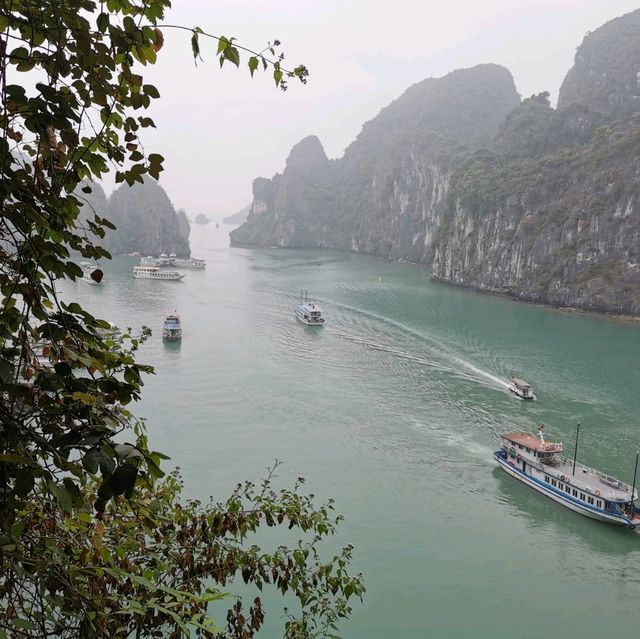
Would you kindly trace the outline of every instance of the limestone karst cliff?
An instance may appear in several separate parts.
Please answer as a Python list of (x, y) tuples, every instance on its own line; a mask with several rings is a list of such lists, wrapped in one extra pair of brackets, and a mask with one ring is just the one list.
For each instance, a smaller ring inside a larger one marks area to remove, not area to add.
[(79, 191), (78, 196), (83, 204), (78, 222), (81, 226), (94, 213), (109, 220), (116, 226), (116, 230), (107, 230), (105, 238), (96, 240), (113, 254), (136, 252), (155, 255), (174, 252), (181, 256), (188, 256), (190, 252), (188, 239), (190, 227), (184, 210), (176, 212), (164, 190), (157, 181), (149, 178), (142, 184), (137, 183), (130, 187), (124, 183), (107, 199), (100, 184), (83, 182), (83, 186), (92, 188), (90, 193)]
[(489, 151), (466, 162), (454, 175), (432, 259), (433, 276), (444, 281), (480, 289), (505, 292), (517, 298), (596, 311), (633, 314), (640, 314), (640, 120), (636, 114), (640, 109), (640, 10), (612, 21), (585, 37), (575, 56), (575, 64), (562, 85), (557, 110), (551, 109), (542, 95), (524, 102), (508, 116)]
[(615, 19), (585, 37), (575, 56), (575, 63), (562, 85), (557, 109), (552, 108), (546, 92), (520, 102), (509, 71), (496, 65), (482, 65), (415, 84), (365, 126), (340, 160), (328, 160), (317, 137), (306, 138), (293, 149), (283, 173), (269, 180), (260, 177), (254, 183), (254, 200), (247, 222), (231, 234), (233, 244), (333, 247), (430, 264), (435, 279), (478, 289), (502, 292), (521, 299), (616, 313), (640, 313), (640, 123), (640, 15), (640, 10)]
[(283, 172), (270, 180), (259, 178), (253, 184), (254, 200), (246, 223), (231, 233), (232, 243), (239, 244), (343, 248), (375, 254), (394, 259), (428, 260), (442, 200), (447, 192), (450, 176), (460, 158), (490, 142), (504, 118), (520, 101), (511, 74), (499, 65), (480, 65), (471, 69), (454, 71), (443, 78), (426, 80), (413, 86), (366, 124), (340, 160), (329, 160), (316, 136), (307, 137), (292, 149)]

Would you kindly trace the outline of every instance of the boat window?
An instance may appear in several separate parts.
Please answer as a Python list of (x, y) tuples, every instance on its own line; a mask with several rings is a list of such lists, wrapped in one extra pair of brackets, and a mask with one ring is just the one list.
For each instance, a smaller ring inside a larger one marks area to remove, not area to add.
[(594, 502), (592, 497), (588, 497), (588, 502), (589, 504), (593, 504)]
[(556, 482), (553, 478), (551, 481), (551, 482), (554, 487), (556, 486)]
[(576, 497), (578, 496), (578, 494), (577, 490), (573, 489), (572, 492), (573, 496)]
[(602, 506), (602, 504), (601, 500), (597, 500), (596, 503), (597, 506), (600, 507)]
[(571, 493), (571, 489), (570, 489), (569, 485), (565, 485), (564, 488), (565, 492), (569, 494)]
[(544, 477), (545, 482), (549, 483), (547, 482), (549, 482), (549, 478), (546, 474)]
[(580, 493), (580, 496), (581, 500), (585, 500), (585, 495), (584, 493)]

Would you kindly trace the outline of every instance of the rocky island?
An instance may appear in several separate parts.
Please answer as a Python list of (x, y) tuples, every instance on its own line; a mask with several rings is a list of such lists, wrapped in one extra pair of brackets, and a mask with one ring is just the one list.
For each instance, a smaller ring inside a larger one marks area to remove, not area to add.
[(101, 185), (94, 183), (82, 185), (90, 188), (91, 192), (81, 191), (77, 195), (83, 204), (81, 209), (80, 224), (94, 212), (112, 222), (116, 227), (116, 231), (107, 231), (105, 238), (98, 241), (113, 254), (120, 254), (138, 252), (144, 255), (157, 255), (161, 253), (175, 253), (180, 256), (188, 257), (190, 253), (189, 242), (189, 224), (184, 210), (176, 211), (166, 193), (157, 181), (147, 177), (142, 184), (137, 183), (130, 187), (124, 184), (115, 190), (107, 200)]
[(640, 314), (640, 146), (640, 10), (615, 19), (584, 37), (560, 91), (557, 108), (553, 109), (545, 92), (521, 101), (509, 70), (488, 63), (415, 84), (367, 123), (341, 159), (329, 160), (318, 137), (308, 136), (292, 149), (282, 174), (253, 181), (254, 198), (247, 221), (230, 235), (233, 245), (338, 248), (428, 264), (435, 280), (486, 291), (499, 292), (524, 300), (609, 313)]

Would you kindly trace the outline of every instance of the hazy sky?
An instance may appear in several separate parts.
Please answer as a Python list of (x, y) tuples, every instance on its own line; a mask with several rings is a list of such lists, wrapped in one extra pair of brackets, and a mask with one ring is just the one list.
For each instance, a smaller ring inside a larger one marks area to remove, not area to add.
[(193, 66), (188, 33), (165, 29), (165, 42), (156, 67), (145, 71), (145, 81), (154, 83), (162, 94), (150, 111), (159, 129), (144, 136), (146, 150), (162, 153), (166, 159), (161, 182), (176, 207), (184, 207), (191, 216), (201, 212), (217, 216), (236, 212), (251, 200), (251, 183), (256, 176), (269, 177), (282, 170), (291, 147), (309, 133), (318, 135), (329, 157), (339, 157), (364, 124), (413, 82), (479, 63), (492, 62), (504, 65), (512, 72), (519, 92), (524, 98), (547, 89), (555, 102), (560, 84), (585, 33), (613, 18), (638, 8), (638, 0), (272, 0), (175, 0), (165, 23), (199, 27), (208, 32), (236, 37), (241, 44), (260, 49), (268, 40), (281, 39), (289, 66), (304, 62), (312, 74), (306, 86), (291, 82), (287, 93), (276, 89), (271, 77), (257, 74), (251, 81), (247, 69), (218, 68), (214, 42), (202, 41), (204, 63)]

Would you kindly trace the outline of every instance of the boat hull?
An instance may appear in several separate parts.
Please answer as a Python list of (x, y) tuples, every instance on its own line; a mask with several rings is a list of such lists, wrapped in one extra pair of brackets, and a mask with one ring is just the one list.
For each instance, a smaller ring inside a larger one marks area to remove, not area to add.
[(324, 324), (324, 319), (319, 320), (314, 320), (306, 319), (301, 317), (296, 314), (296, 319), (302, 323), (309, 326), (323, 326)]
[(515, 467), (511, 464), (498, 453), (503, 451), (497, 451), (494, 455), (494, 459), (501, 468), (510, 475), (542, 494), (572, 510), (593, 519), (615, 525), (619, 525), (626, 526), (633, 529), (635, 525), (625, 518), (616, 516), (605, 512), (596, 508), (584, 506), (578, 501), (564, 496), (564, 493), (554, 490), (551, 486), (547, 486)]
[(181, 281), (185, 276), (183, 273), (178, 276), (164, 277), (157, 276), (159, 277), (148, 276), (150, 275), (138, 274), (134, 273), (134, 279), (142, 279), (160, 281)]

